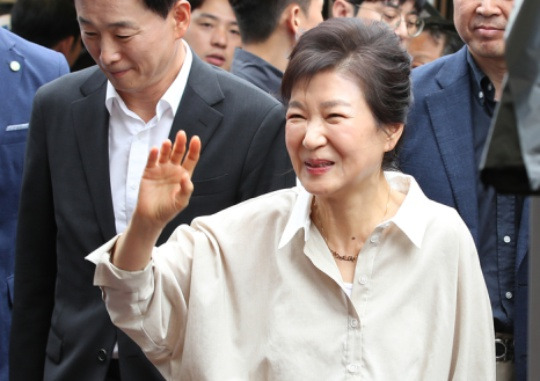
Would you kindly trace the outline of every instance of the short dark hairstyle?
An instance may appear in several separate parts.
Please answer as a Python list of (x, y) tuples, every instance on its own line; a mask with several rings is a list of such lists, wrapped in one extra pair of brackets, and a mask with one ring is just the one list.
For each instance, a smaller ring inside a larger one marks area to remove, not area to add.
[[(165, 19), (173, 6), (178, 0), (142, 0), (144, 6), (151, 11), (159, 15)], [(192, 9), (195, 9), (196, 7), (192, 5)], [(190, 3), (191, 5), (191, 0)]]
[(194, 10), (202, 6), (205, 1), (206, 0), (188, 0), (189, 4), (190, 2), (191, 10)]
[[(290, 60), (282, 81), (281, 93), (284, 102), (288, 104), (294, 86), (303, 81), (308, 81), (320, 72), (335, 70), (346, 75), (356, 82), (361, 90), (377, 124), (381, 129), (385, 125), (400, 123), (405, 124), (408, 111), (411, 102), (410, 61), (408, 53), (401, 45), (399, 39), (387, 25), (381, 22), (367, 21), (354, 18), (331, 18), (303, 34), (291, 53)], [(383, 161), (383, 169), (394, 168), (397, 149), (397, 144), (395, 149), (385, 154)]]
[(444, 45), (442, 55), (451, 54), (458, 51), (464, 44), (463, 40), (461, 39), (454, 26), (453, 22), (440, 18), (434, 17), (424, 18), (425, 24), (424, 31), (428, 32), (431, 37), (437, 40), (444, 38)]
[(304, 13), (307, 13), (312, 0), (229, 0), (236, 17), (242, 38), (243, 43), (256, 43), (263, 42), (268, 39), (275, 29), (278, 23), (280, 17), (285, 8), (291, 4), (298, 4)]
[(11, 12), (11, 28), (14, 33), (28, 40), (46, 47), (51, 48), (63, 39), (72, 36), (77, 40), (80, 38), (80, 31), (73, 0), (17, 0), (13, 6)]

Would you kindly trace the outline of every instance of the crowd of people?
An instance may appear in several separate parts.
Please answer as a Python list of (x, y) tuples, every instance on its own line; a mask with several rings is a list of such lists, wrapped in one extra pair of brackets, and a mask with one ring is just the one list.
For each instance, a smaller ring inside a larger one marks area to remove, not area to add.
[(292, 379), (447, 380), (527, 380), (527, 331), (529, 200), (523, 195), (502, 194), (480, 180), (479, 167), (506, 72), (504, 35), (514, 0), (453, 0), (453, 20), (445, 19), (423, 0), (10, 0), (0, 33), (2, 92), (0, 143), (0, 380), (287, 380)]

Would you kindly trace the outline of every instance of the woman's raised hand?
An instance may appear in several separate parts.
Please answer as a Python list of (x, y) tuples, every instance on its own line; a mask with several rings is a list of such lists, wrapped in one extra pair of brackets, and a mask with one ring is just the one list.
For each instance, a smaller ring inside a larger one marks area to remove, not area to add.
[(174, 145), (168, 140), (162, 143), (161, 149), (154, 147), (150, 152), (140, 185), (137, 207), (135, 212), (136, 218), (145, 222), (157, 228), (162, 228), (180, 212), (187, 207), (193, 188), (191, 177), (199, 159), (201, 147), (200, 139), (195, 135), (189, 142), (189, 148), (186, 153), (187, 137), (183, 130), (177, 133)]

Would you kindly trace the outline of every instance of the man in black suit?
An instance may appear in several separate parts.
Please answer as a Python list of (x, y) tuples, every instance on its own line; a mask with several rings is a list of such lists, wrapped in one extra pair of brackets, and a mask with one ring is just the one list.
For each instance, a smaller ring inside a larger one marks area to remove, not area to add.
[(193, 177), (196, 189), (186, 210), (168, 225), (160, 239), (165, 240), (179, 223), (191, 221), (195, 216), (212, 213), (251, 197), (295, 184), (284, 144), (284, 112), (280, 103), (256, 88), (219, 69), (204, 63), (193, 54), (182, 38), (190, 22), (190, 9), (187, 0), (75, 0), (83, 40), (87, 49), (99, 66), (71, 74), (42, 88), (36, 96), (31, 118), (19, 215), (15, 272), (15, 300), (10, 346), (11, 380), (158, 380), (162, 379), (137, 346), (112, 325), (103, 304), (99, 290), (92, 286), (94, 267), (83, 259), (87, 254), (123, 230), (129, 220), (137, 198), (138, 186), (150, 147), (184, 129), (189, 136), (198, 135), (202, 142), (201, 158)]

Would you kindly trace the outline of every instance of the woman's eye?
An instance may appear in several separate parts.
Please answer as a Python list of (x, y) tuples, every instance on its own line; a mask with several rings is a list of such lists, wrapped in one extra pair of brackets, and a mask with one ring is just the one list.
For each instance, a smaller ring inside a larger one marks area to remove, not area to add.
[(334, 119), (341, 118), (345, 117), (341, 114), (334, 113), (330, 114), (329, 114), (327, 118), (330, 119)]

